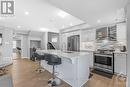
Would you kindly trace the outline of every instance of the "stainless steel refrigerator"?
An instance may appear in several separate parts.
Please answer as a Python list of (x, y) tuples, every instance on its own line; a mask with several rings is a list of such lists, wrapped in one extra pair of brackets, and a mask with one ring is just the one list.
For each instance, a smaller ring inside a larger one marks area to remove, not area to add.
[(80, 35), (74, 35), (72, 36), (71, 36), (66, 39), (68, 39), (67, 42), (68, 40), (67, 44), (68, 42), (67, 46), (67, 50), (70, 51), (80, 51)]

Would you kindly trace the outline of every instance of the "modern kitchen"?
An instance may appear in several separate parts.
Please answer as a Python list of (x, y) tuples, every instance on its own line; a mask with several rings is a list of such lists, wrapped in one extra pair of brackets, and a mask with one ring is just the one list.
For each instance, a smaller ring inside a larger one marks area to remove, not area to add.
[[(126, 22), (122, 22), (110, 25), (102, 26), (96, 29), (80, 29), (70, 30), (68, 29), (62, 30), (61, 29), (59, 38), (61, 39), (61, 50), (56, 51), (54, 50), (42, 50), (38, 50), (37, 52), (40, 54), (48, 53), (50, 54), (54, 54), (59, 56), (62, 58), (63, 56), (62, 63), (62, 67), (56, 67), (57, 72), (59, 73), (58, 77), (63, 79), (66, 82), (72, 85), (72, 87), (79, 87), (83, 85), (89, 79), (85, 76), (89, 77), (90, 73), (89, 74), (90, 69), (91, 69), (95, 70), (93, 72), (104, 76), (108, 78), (112, 78), (113, 74), (118, 75), (122, 78), (126, 78), (127, 72), (126, 67), (128, 66), (126, 65), (127, 59), (127, 54), (126, 35)], [(51, 72), (51, 67), (47, 65), (47, 63), (46, 61), (42, 61), (42, 66), (50, 72)], [(82, 78), (82, 80), (78, 81), (79, 80), (75, 81), (75, 79), (80, 79)], [(55, 38), (57, 37), (52, 37), (52, 41)], [(76, 68), (77, 71), (73, 70)], [(75, 77), (78, 75), (78, 77), (76, 78)], [(53, 43), (53, 42), (54, 41), (50, 42)], [(73, 63), (74, 65), (74, 66), (72, 65)], [(77, 72), (77, 74), (74, 73)], [(69, 73), (67, 72), (70, 71)], [(70, 79), (71, 77), (71, 81)]]
[[(75, 6), (72, 4), (73, 0), (60, 1), (58, 0), (52, 1), (54, 0), (38, 0), (40, 1), (33, 0), (32, 2), (23, 0), (14, 1), (15, 12), (13, 12), (14, 16), (8, 16), (5, 14), (0, 15), (0, 85), (3, 87), (129, 87), (129, 72), (128, 67), (130, 63), (129, 62), (129, 27), (129, 3), (127, 0), (113, 1), (102, 1), (102, 2), (98, 0), (94, 1), (87, 0), (82, 2), (78, 0), (74, 2)], [(83, 8), (87, 9), (84, 12)], [(82, 7), (81, 5), (85, 6), (87, 7)], [(111, 8), (108, 6), (111, 5)], [(88, 2), (88, 4), (85, 3)]]

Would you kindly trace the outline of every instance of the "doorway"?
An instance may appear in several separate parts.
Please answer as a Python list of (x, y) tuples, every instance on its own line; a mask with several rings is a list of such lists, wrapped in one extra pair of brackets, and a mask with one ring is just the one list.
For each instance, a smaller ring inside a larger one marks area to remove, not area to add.
[(15, 60), (16, 59), (20, 59), (21, 57), (21, 40), (14, 40), (13, 43), (13, 59)]
[(41, 49), (41, 40), (30, 40), (30, 59), (32, 57), (33, 53), (33, 48), (36, 48), (36, 50)]

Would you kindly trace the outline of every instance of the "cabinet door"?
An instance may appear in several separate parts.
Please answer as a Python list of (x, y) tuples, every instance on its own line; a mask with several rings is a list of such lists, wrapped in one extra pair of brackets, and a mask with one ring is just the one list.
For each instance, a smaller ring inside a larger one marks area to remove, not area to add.
[(73, 35), (80, 35), (80, 30), (76, 31), (75, 32), (74, 30)]
[(96, 30), (94, 29), (90, 30), (82, 30), (81, 35), (81, 41), (84, 42), (88, 42), (95, 41), (96, 35)]
[(126, 41), (126, 23), (119, 23), (121, 24), (117, 24), (117, 41)]
[(82, 30), (81, 35), (81, 42), (87, 42), (88, 40), (89, 35), (88, 34), (88, 30)]
[(126, 75), (126, 54), (118, 53), (116, 53), (114, 57), (115, 57), (115, 65), (114, 63), (115, 67), (115, 73), (122, 74)]
[(115, 25), (113, 26), (108, 27), (108, 39), (111, 41), (117, 41), (117, 32), (116, 34), (117, 30), (117, 26)]
[(73, 36), (73, 32), (69, 32), (65, 34), (67, 35), (67, 37)]
[(66, 50), (67, 48), (67, 34), (65, 33), (66, 34), (61, 34), (61, 50)]
[(89, 31), (89, 35), (88, 38), (89, 36), (89, 41), (95, 41), (96, 37), (96, 31), (97, 30), (93, 29)]

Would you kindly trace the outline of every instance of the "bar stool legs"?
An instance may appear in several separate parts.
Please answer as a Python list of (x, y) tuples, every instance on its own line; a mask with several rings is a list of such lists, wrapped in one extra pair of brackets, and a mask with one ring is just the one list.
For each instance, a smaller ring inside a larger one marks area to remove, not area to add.
[(48, 81), (48, 85), (51, 86), (51, 87), (60, 85), (61, 81), (61, 80), (56, 77), (55, 72), (55, 66), (58, 65), (62, 64), (61, 59), (62, 58), (60, 58), (56, 55), (51, 54), (47, 54), (45, 55), (44, 53), (45, 59), (47, 62), (47, 64), (53, 67), (52, 77), (53, 78)]
[(0, 69), (0, 76), (6, 74), (6, 71), (9, 71), (4, 68), (6, 67)]
[(61, 81), (61, 80), (56, 77), (55, 74), (55, 66), (53, 64), (53, 68), (52, 79), (51, 78), (48, 82), (48, 86), (49, 84), (51, 87), (55, 86), (60, 85)]
[(38, 61), (38, 66), (39, 66), (36, 70), (36, 72), (41, 73), (45, 71), (46, 70), (42, 68), (41, 65), (41, 61)]

